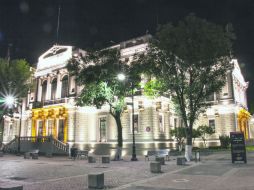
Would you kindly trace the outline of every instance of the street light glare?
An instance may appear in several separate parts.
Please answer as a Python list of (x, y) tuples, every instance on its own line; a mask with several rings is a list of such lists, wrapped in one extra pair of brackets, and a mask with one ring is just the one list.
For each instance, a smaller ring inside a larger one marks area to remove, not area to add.
[(15, 100), (16, 99), (12, 96), (9, 95), (5, 97), (5, 104), (9, 106), (10, 106), (14, 105)]
[(122, 81), (125, 80), (126, 77), (125, 76), (123, 73), (121, 73), (117, 75), (118, 79)]

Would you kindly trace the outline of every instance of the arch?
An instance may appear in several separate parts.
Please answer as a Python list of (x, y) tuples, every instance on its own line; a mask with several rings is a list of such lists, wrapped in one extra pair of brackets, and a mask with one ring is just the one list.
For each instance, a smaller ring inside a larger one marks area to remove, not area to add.
[(51, 100), (55, 100), (56, 99), (57, 87), (57, 78), (54, 78), (51, 83)]
[(61, 98), (69, 97), (68, 96), (69, 86), (69, 82), (68, 75), (65, 75), (62, 79), (62, 83), (61, 94)]
[(45, 102), (47, 93), (47, 80), (43, 80), (45, 81), (42, 81), (42, 86), (41, 84), (42, 88), (42, 93), (41, 98), (41, 102)]

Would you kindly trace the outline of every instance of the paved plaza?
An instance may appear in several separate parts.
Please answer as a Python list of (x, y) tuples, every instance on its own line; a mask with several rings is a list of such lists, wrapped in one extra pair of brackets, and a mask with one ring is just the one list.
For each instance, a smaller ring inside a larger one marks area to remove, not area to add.
[(67, 157), (60, 157), (56, 156), (51, 159), (40, 155), (39, 160), (25, 159), (21, 156), (7, 155), (0, 157), (0, 184), (9, 183), (23, 185), (23, 190), (81, 190), (88, 189), (88, 174), (93, 173), (104, 173), (105, 181), (105, 189), (140, 190), (150, 190), (154, 189), (161, 190), (177, 190), (181, 189), (190, 190), (254, 190), (254, 153), (247, 153), (248, 163), (246, 164), (240, 163), (232, 164), (230, 152), (224, 153), (216, 153), (206, 156), (202, 156), (201, 162), (191, 162), (184, 166), (180, 166), (176, 165), (176, 157), (171, 157), (170, 161), (166, 161), (166, 164), (162, 166), (162, 173), (156, 174), (150, 172), (150, 162), (145, 160), (143, 156), (138, 157), (139, 161), (135, 162), (129, 161), (131, 157), (126, 157), (121, 161), (112, 161), (108, 164), (96, 163), (90, 163), (86, 160), (72, 160)]

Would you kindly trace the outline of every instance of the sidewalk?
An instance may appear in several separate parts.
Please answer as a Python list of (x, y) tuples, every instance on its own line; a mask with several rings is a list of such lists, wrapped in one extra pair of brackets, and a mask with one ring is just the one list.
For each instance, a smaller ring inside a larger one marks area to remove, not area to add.
[(200, 163), (191, 162), (186, 166), (177, 166), (175, 157), (171, 157), (171, 160), (166, 162), (166, 165), (162, 166), (162, 173), (158, 174), (150, 173), (149, 161), (144, 161), (144, 157), (138, 156), (139, 161), (135, 162), (131, 162), (129, 157), (125, 157), (123, 161), (113, 161), (109, 164), (93, 163), (95, 164), (87, 163), (87, 160), (71, 160), (66, 157), (52, 157), (54, 158), (39, 157), (39, 160), (26, 160), (21, 157), (6, 155), (0, 158), (0, 184), (8, 182), (15, 183), (23, 185), (24, 190), (57, 190), (55, 189), (67, 190), (71, 189), (76, 190), (87, 189), (87, 174), (92, 173), (103, 172), (105, 179), (105, 189), (143, 190), (144, 189), (149, 190), (153, 189), (164, 190), (188, 189), (203, 190), (245, 189), (250, 190), (254, 190), (254, 154), (248, 154), (248, 163), (244, 164), (240, 163), (236, 164), (231, 163), (230, 153), (213, 154), (203, 157)]

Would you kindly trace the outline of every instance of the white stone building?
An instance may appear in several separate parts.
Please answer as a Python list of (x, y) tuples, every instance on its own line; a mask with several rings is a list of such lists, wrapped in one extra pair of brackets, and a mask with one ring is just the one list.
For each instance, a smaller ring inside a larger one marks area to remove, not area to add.
[[(55, 45), (39, 57), (36, 70), (34, 74), (34, 81), (35, 87), (29, 93), (26, 100), (23, 101), (22, 108), (22, 121), (20, 129), (20, 118), (12, 118), (6, 117), (5, 122), (3, 140), (5, 144), (11, 141), (15, 136), (19, 136), (19, 128), (22, 139), (30, 139), (32, 143), (36, 137), (43, 137), (52, 136), (55, 142), (60, 142), (64, 145), (69, 144), (69, 147), (75, 145), (82, 149), (89, 147), (90, 149), (95, 150), (100, 147), (108, 153), (113, 154), (117, 143), (117, 128), (114, 119), (109, 114), (107, 104), (100, 109), (89, 107), (79, 107), (75, 105), (76, 98), (83, 87), (76, 85), (74, 76), (69, 76), (66, 66), (68, 60), (74, 56), (85, 55), (85, 52), (70, 46)], [(205, 113), (201, 115), (196, 125), (206, 124), (215, 127), (216, 133), (212, 137), (210, 142), (218, 142), (218, 136), (222, 134), (229, 134), (230, 131), (243, 131), (246, 138), (252, 137), (248, 122), (249, 118), (249, 113), (247, 112), (246, 91), (248, 84), (244, 79), (241, 73), (237, 60), (233, 60), (234, 70), (228, 73), (226, 85), (219, 94), (216, 94), (207, 101), (211, 101), (212, 105)], [(148, 148), (170, 148), (176, 145), (170, 134), (171, 129), (182, 125), (181, 119), (174, 113), (173, 106), (169, 99), (162, 97), (150, 100), (146, 96), (134, 96), (134, 117), (135, 133), (137, 149), (137, 154), (144, 154)], [(122, 58), (130, 62), (134, 53), (145, 51), (148, 44), (149, 35), (123, 42), (113, 47), (120, 49)], [(123, 154), (131, 152), (132, 138), (132, 114), (131, 107), (127, 107), (122, 116), (123, 136)], [(130, 102), (131, 98), (126, 98), (126, 102)]]

